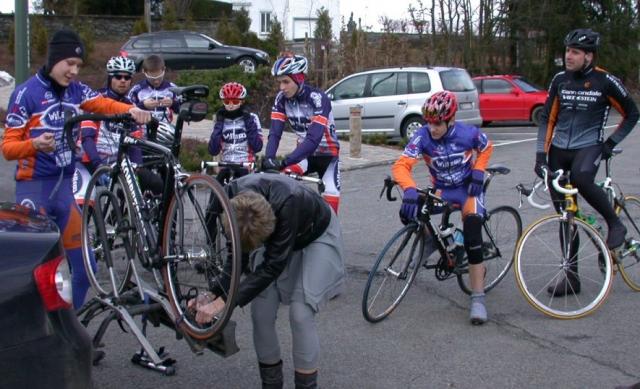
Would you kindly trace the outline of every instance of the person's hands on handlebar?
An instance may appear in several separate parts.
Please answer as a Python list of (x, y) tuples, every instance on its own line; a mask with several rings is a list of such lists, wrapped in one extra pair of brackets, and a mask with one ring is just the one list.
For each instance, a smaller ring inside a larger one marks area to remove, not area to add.
[(282, 161), (275, 158), (265, 158), (262, 162), (262, 170), (265, 171), (273, 170), (278, 171), (282, 170), (285, 167)]
[(414, 220), (417, 214), (418, 200), (418, 193), (416, 188), (408, 188), (404, 190), (403, 200), (400, 212), (401, 220), (406, 221)]
[(54, 152), (56, 143), (55, 137), (51, 132), (46, 132), (41, 134), (41, 135), (37, 137), (32, 139), (32, 144), (35, 149), (42, 152)]
[(547, 154), (543, 152), (538, 152), (540, 153), (536, 153), (536, 161), (535, 165), (534, 170), (536, 174), (539, 178), (544, 179), (545, 174), (544, 173), (545, 170), (549, 171), (549, 169), (547, 163)]
[(134, 120), (139, 124), (143, 124), (148, 123), (151, 119), (151, 112), (143, 110), (137, 107), (133, 107), (128, 110), (131, 115)]

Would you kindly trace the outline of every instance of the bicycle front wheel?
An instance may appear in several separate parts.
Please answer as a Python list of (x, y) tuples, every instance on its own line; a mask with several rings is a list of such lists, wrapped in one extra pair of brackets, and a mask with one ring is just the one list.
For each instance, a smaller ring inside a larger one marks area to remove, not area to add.
[(628, 286), (635, 291), (640, 291), (640, 253), (637, 251), (640, 250), (640, 198), (633, 196), (624, 196), (624, 204), (616, 204), (616, 212), (627, 229), (626, 243), (621, 253), (616, 259), (619, 270), (623, 279)]
[[(133, 231), (123, 217), (121, 212), (124, 201), (120, 201), (108, 188), (97, 185), (98, 179), (104, 174), (110, 175), (112, 169), (108, 166), (102, 166), (95, 171), (88, 184), (82, 209), (81, 240), (83, 260), (87, 277), (95, 293), (101, 297), (117, 297), (123, 292), (131, 276), (132, 261), (134, 257), (130, 238)], [(116, 187), (120, 184), (114, 183), (114, 193)]]
[[(593, 312), (604, 302), (610, 291), (612, 283), (612, 261), (605, 243), (596, 229), (580, 219), (574, 219), (572, 224), (560, 215), (551, 215), (534, 222), (524, 233), (518, 243), (514, 259), (517, 285), (530, 305), (546, 315), (561, 319), (574, 319), (583, 317)], [(562, 282), (566, 278), (572, 282)]]
[(383, 248), (369, 274), (364, 291), (362, 303), (362, 310), (364, 318), (371, 323), (379, 322), (388, 316), (399, 304), (406, 294), (415, 278), (421, 263), (424, 244), (424, 230), (416, 223), (412, 222), (405, 226), (393, 236)]
[[(184, 180), (184, 185), (170, 201), (164, 227), (163, 252), (166, 263), (163, 268), (164, 284), (179, 325), (184, 332), (196, 339), (209, 339), (223, 329), (232, 314), (241, 270), (241, 251), (239, 234), (230, 202), (221, 185), (210, 177), (196, 174)], [(210, 323), (197, 323), (193, 305), (199, 293), (219, 288), (225, 303), (224, 309)]]
[[(518, 240), (522, 234), (522, 223), (521, 218), (517, 210), (509, 206), (500, 206), (487, 212), (482, 229), (482, 235), (483, 263), (485, 267), (485, 282), (484, 289), (485, 293), (490, 291), (505, 277), (512, 265), (513, 261), (513, 256)], [(471, 290), (468, 271), (458, 273), (458, 282), (460, 287), (465, 293), (470, 294)]]

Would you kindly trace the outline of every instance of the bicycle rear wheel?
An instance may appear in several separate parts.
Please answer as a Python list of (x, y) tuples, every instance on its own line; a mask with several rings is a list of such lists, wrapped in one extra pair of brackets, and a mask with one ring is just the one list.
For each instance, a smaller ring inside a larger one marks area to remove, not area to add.
[[(596, 229), (580, 219), (574, 219), (572, 225), (560, 215), (551, 215), (534, 222), (524, 233), (517, 245), (514, 259), (517, 285), (530, 305), (546, 315), (561, 319), (573, 319), (585, 316), (593, 312), (604, 302), (610, 291), (612, 283), (612, 262), (606, 245)], [(579, 288), (571, 283), (564, 290), (564, 294), (559, 293), (558, 283), (564, 276), (579, 277), (580, 283)]]
[(637, 251), (640, 250), (640, 198), (633, 196), (625, 196), (623, 206), (616, 204), (616, 212), (627, 229), (626, 242), (623, 249), (616, 259), (619, 269), (623, 279), (628, 286), (635, 291), (640, 291), (640, 253)]
[(424, 229), (417, 224), (413, 222), (406, 225), (393, 236), (383, 248), (370, 272), (364, 291), (362, 303), (362, 310), (364, 318), (371, 323), (379, 322), (388, 316), (399, 304), (406, 294), (415, 278), (421, 263), (424, 244)]
[[(241, 253), (240, 240), (233, 211), (225, 192), (219, 183), (207, 176), (195, 174), (185, 180), (184, 185), (170, 201), (164, 227), (163, 252), (166, 263), (163, 268), (163, 273), (165, 288), (181, 329), (195, 339), (208, 339), (214, 336), (225, 326), (233, 311), (241, 269)], [(195, 312), (188, 304), (202, 291), (208, 291), (217, 286), (222, 290), (221, 296), (226, 302), (224, 310), (209, 323), (202, 324), (196, 323)], [(225, 227), (225, 234), (216, 233), (221, 225)], [(220, 279), (227, 279), (228, 283), (221, 283)]]
[[(110, 175), (112, 169), (108, 166), (104, 166), (97, 169), (89, 181), (82, 210), (82, 218), (81, 239), (83, 260), (89, 281), (95, 293), (101, 297), (117, 297), (124, 291), (130, 279), (132, 262), (134, 257), (130, 237), (132, 232), (122, 214), (121, 209), (124, 202), (120, 202), (109, 188), (98, 186), (97, 181), (104, 174)], [(92, 257), (95, 261), (95, 268), (92, 264)], [(118, 186), (117, 182), (112, 189)]]

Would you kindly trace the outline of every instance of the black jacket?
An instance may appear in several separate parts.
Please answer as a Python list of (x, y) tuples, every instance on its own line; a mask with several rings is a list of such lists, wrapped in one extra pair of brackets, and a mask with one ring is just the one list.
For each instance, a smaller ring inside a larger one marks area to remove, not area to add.
[(247, 274), (239, 285), (236, 302), (240, 306), (244, 306), (270, 285), (282, 273), (291, 257), (293, 251), (302, 249), (322, 235), (330, 223), (331, 217), (331, 209), (323, 199), (313, 190), (289, 177), (282, 175), (266, 173), (262, 174), (251, 174), (232, 181), (226, 188), (228, 194), (230, 198), (244, 191), (251, 190), (265, 197), (272, 207), (276, 218), (276, 225), (273, 233), (264, 243), (264, 260), (254, 271)]

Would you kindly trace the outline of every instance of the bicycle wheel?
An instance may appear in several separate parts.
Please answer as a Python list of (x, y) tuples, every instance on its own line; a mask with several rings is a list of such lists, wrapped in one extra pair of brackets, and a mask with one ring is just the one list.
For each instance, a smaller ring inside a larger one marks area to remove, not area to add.
[[(483, 261), (485, 268), (485, 284), (484, 289), (485, 293), (492, 289), (505, 277), (512, 265), (516, 244), (522, 233), (522, 222), (518, 211), (512, 207), (508, 206), (499, 206), (487, 212), (487, 215), (483, 223), (482, 232), (483, 244)], [(470, 280), (468, 272), (466, 269), (458, 274), (458, 282), (462, 291), (467, 294), (471, 294)]]
[(388, 316), (399, 304), (409, 289), (416, 276), (421, 263), (424, 244), (424, 229), (419, 227), (417, 223), (409, 223), (396, 233), (383, 248), (369, 274), (364, 291), (362, 303), (362, 312), (365, 319), (372, 323), (379, 322)]
[(616, 212), (627, 229), (627, 234), (625, 246), (621, 253), (616, 258), (617, 264), (623, 279), (628, 286), (635, 291), (640, 291), (640, 253), (638, 252), (640, 244), (640, 198), (633, 196), (624, 196), (624, 206), (616, 203)]
[[(90, 179), (85, 195), (85, 200), (82, 210), (82, 218), (81, 239), (83, 260), (89, 281), (96, 294), (101, 297), (118, 297), (124, 290), (131, 276), (131, 263), (134, 257), (130, 242), (130, 235), (132, 231), (127, 222), (122, 216), (121, 208), (123, 203), (107, 188), (95, 184), (103, 174), (111, 174), (111, 167), (104, 166), (97, 169)], [(95, 266), (91, 263), (95, 259)], [(119, 185), (115, 184), (113, 189)]]
[[(195, 339), (209, 339), (219, 332), (225, 325), (231, 316), (235, 303), (236, 293), (241, 271), (241, 251), (239, 234), (231, 205), (221, 185), (210, 177), (196, 174), (184, 180), (184, 185), (170, 201), (165, 224), (163, 240), (163, 252), (166, 263), (163, 268), (165, 288), (181, 329)], [(218, 286), (226, 303), (223, 311), (210, 323), (200, 324), (196, 322), (195, 312), (188, 304), (202, 291), (207, 291)], [(220, 225), (225, 226), (222, 236), (214, 236)], [(230, 282), (219, 282), (224, 279)]]
[[(572, 225), (560, 215), (551, 215), (534, 222), (524, 233), (517, 245), (514, 259), (517, 285), (530, 305), (546, 315), (561, 319), (573, 319), (585, 316), (593, 312), (604, 302), (610, 291), (612, 283), (612, 261), (605, 243), (596, 229), (580, 219), (575, 219)], [(580, 287), (572, 285), (564, 290), (564, 295), (558, 295), (558, 281), (566, 276), (579, 278)], [(604, 263), (600, 263), (599, 258), (604, 258)]]

